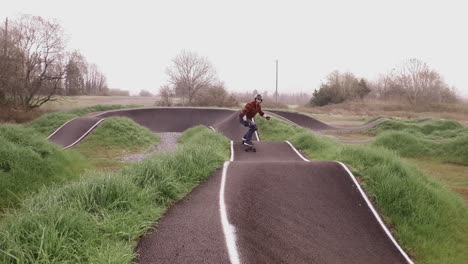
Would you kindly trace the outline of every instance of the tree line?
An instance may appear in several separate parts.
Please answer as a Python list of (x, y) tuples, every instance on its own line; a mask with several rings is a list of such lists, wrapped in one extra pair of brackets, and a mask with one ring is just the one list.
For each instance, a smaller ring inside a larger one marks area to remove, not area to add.
[(109, 91), (106, 81), (106, 77), (101, 73), (95, 64), (87, 62), (83, 55), (76, 51), (71, 52), (67, 50), (64, 30), (58, 22), (37, 16), (27, 15), (22, 15), (11, 20), (6, 18), (0, 27), (0, 105), (15, 108), (31, 109), (39, 107), (49, 101), (56, 100), (56, 95), (106, 95)]
[[(49, 101), (57, 100), (57, 95), (129, 95), (128, 91), (108, 88), (106, 78), (95, 64), (89, 63), (80, 51), (67, 51), (64, 29), (56, 21), (45, 19), (39, 16), (23, 15), (11, 20), (7, 19), (0, 26), (0, 105), (11, 108), (34, 109)], [(319, 106), (368, 97), (387, 99), (405, 100), (414, 105), (432, 103), (450, 103), (458, 100), (455, 88), (448, 86), (441, 75), (425, 63), (417, 59), (411, 59), (374, 81), (369, 81), (364, 78), (359, 78), (349, 72), (341, 73), (337, 71), (330, 73), (318, 89), (314, 90), (312, 97), (306, 93), (269, 95), (263, 92), (266, 101), (287, 104), (305, 104), (308, 100), (310, 105)], [(174, 57), (166, 72), (168, 76), (168, 82), (160, 88), (158, 105), (223, 106), (237, 106), (240, 101), (250, 100), (252, 93), (228, 93), (224, 83), (217, 76), (215, 68), (208, 59), (190, 51), (182, 51)], [(150, 92), (142, 90), (140, 96), (152, 96)]]
[(394, 100), (405, 101), (413, 105), (421, 105), (447, 103), (453, 103), (459, 100), (456, 89), (448, 85), (444, 80), (440, 73), (433, 69), (426, 63), (418, 59), (414, 58), (406, 61), (386, 74), (381, 75), (376, 81), (368, 81), (363, 78), (358, 78), (352, 73), (348, 72), (342, 73), (335, 71), (328, 75), (326, 81), (322, 83), (319, 89), (314, 91), (313, 96), (310, 100), (310, 105), (315, 106), (321, 106), (329, 104), (341, 103), (347, 100), (360, 99), (368, 97), (385, 100)]

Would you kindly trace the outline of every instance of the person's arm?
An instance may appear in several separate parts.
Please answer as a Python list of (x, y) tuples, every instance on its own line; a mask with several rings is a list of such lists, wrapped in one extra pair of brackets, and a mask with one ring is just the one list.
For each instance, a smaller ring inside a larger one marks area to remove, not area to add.
[(265, 114), (262, 110), (260, 105), (258, 105), (259, 109), (259, 111), (258, 111), (260, 115), (260, 116), (264, 117)]
[(267, 119), (268, 120), (270, 120), (270, 116), (266, 115), (261, 109), (261, 107), (259, 104), (259, 112), (260, 116), (261, 116)]

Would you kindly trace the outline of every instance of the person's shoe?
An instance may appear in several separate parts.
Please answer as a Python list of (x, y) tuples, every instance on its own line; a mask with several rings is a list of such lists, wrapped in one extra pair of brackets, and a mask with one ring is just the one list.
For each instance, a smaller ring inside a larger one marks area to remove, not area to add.
[(253, 145), (252, 141), (243, 141), (243, 144), (247, 146), (253, 146), (254, 144)]

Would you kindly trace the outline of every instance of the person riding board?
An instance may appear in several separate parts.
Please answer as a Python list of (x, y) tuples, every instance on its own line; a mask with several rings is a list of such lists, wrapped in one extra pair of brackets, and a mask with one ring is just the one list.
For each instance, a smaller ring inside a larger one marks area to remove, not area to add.
[(261, 109), (261, 105), (263, 98), (261, 94), (257, 94), (254, 99), (255, 100), (246, 104), (244, 108), (239, 115), (239, 119), (240, 123), (244, 125), (245, 127), (249, 127), (249, 129), (243, 137), (242, 139), (242, 143), (247, 146), (253, 146), (252, 139), (253, 134), (258, 129), (253, 119), (257, 113), (268, 120), (270, 120), (270, 117), (264, 113)]

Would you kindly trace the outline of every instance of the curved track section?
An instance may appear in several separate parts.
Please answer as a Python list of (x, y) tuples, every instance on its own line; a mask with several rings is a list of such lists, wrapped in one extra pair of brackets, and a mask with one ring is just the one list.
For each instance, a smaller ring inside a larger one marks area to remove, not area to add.
[(104, 118), (94, 117), (79, 117), (74, 119), (73, 119), (66, 123), (49, 136), (48, 139), (56, 144), (61, 145), (65, 148), (71, 147), (78, 143), (92, 131), (98, 124), (104, 120)]
[(76, 144), (85, 137), (101, 122), (107, 117), (120, 116), (127, 117), (156, 133), (167, 132), (182, 132), (191, 127), (198, 125), (203, 125), (210, 126), (222, 133), (232, 140), (238, 141), (245, 134), (246, 129), (238, 123), (238, 111), (226, 109), (198, 108), (143, 108), (141, 109), (128, 109), (108, 111), (89, 117), (81, 117), (73, 119), (66, 123), (49, 136), (49, 140), (66, 148), (70, 147)]
[(133, 120), (137, 123), (148, 128), (149, 129), (154, 132), (182, 132), (191, 127), (198, 125), (204, 125), (209, 126), (224, 121), (234, 113), (238, 113), (237, 111), (225, 109), (192, 108), (191, 108), (146, 108), (141, 109), (127, 109), (110, 111), (94, 116), (104, 118), (114, 116), (122, 116), (127, 117)]
[(313, 130), (317, 131), (326, 130), (330, 130), (342, 132), (360, 132), (368, 130), (387, 120), (386, 118), (380, 118), (368, 124), (358, 127), (337, 127), (329, 125), (310, 116), (298, 113), (284, 111), (272, 110), (267, 110), (270, 112), (281, 118), (294, 124), (300, 126)]

